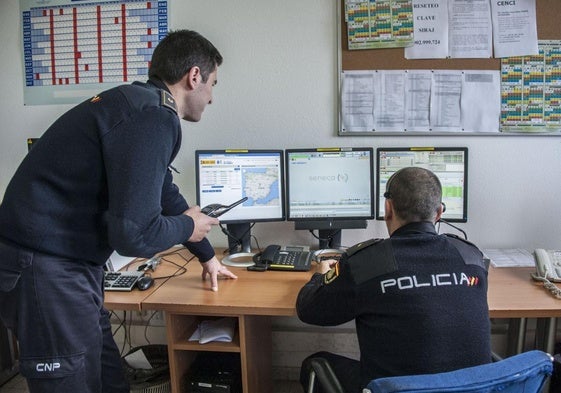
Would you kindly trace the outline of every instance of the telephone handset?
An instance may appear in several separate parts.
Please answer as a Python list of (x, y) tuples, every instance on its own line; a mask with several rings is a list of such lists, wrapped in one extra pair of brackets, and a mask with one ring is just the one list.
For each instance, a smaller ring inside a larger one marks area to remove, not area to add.
[(268, 245), (264, 251), (258, 253), (253, 256), (253, 261), (256, 265), (248, 266), (246, 270), (253, 271), (257, 271), (262, 272), (268, 270), (269, 264), (274, 263), (275, 258), (278, 254), (278, 252), (282, 247), (278, 245)]
[(532, 278), (535, 280), (543, 282), (544, 288), (550, 291), (556, 298), (561, 299), (561, 289), (551, 282), (561, 282), (561, 251), (554, 250), (536, 249), (534, 252), (536, 268), (536, 272), (531, 274)]
[(247, 268), (249, 270), (255, 271), (274, 270), (306, 271), (310, 270), (312, 256), (313, 254), (307, 246), (282, 246), (273, 244), (268, 246), (261, 252), (254, 255), (253, 260), (256, 265)]
[(274, 244), (266, 247), (264, 251), (254, 255), (254, 263), (266, 264), (270, 264), (274, 262), (278, 259), (279, 253), (281, 249), (281, 245), (274, 245)]
[(536, 279), (539, 278), (546, 278), (551, 281), (557, 282), (561, 282), (561, 251), (554, 250), (536, 249), (534, 252), (536, 267), (536, 274), (531, 275)]

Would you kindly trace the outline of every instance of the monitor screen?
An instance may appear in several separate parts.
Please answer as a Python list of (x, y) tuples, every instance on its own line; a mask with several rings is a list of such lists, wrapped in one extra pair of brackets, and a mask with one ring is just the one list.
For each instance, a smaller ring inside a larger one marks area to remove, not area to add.
[(284, 158), (282, 150), (197, 150), (195, 154), (196, 164), (196, 180), (197, 204), (202, 208), (211, 204), (229, 205), (247, 196), (247, 200), (220, 216), (220, 222), (226, 224), (230, 253), (242, 252), (247, 253), (251, 252), (250, 236), (251, 224), (255, 222), (274, 221), (281, 221), (285, 219), (284, 200)]
[(373, 149), (368, 147), (351, 148), (324, 148), (290, 149), (285, 150), (287, 194), (287, 219), (295, 222), (295, 229), (337, 230), (351, 228), (366, 228), (366, 220), (374, 218), (374, 166)]
[(197, 204), (202, 207), (215, 203), (229, 205), (245, 197), (249, 198), (245, 202), (227, 212), (220, 217), (221, 223), (276, 221), (285, 219), (283, 193), (284, 171), (282, 150), (216, 150), (212, 151), (196, 151), (196, 172)]
[(467, 201), (468, 151), (467, 147), (404, 147), (402, 148), (377, 148), (377, 154), (376, 177), (377, 181), (376, 194), (377, 205), (376, 210), (378, 219), (384, 219), (384, 207), (385, 199), (383, 195), (386, 189), (386, 184), (391, 175), (402, 168), (411, 166), (422, 167), (430, 170), (438, 176), (442, 186), (442, 200), (447, 208), (441, 219), (452, 222), (467, 222)]

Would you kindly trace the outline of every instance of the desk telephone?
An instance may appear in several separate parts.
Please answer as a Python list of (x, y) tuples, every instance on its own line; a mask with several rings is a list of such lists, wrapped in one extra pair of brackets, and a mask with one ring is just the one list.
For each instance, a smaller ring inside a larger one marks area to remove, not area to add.
[(269, 245), (263, 252), (256, 254), (253, 258), (255, 265), (247, 268), (248, 270), (257, 271), (273, 270), (304, 271), (310, 271), (313, 254), (307, 246), (291, 246)]
[(544, 283), (544, 287), (552, 293), (556, 297), (561, 299), (561, 289), (551, 282), (561, 282), (561, 250), (554, 250), (536, 249), (534, 252), (536, 267), (536, 272), (531, 274), (533, 279)]

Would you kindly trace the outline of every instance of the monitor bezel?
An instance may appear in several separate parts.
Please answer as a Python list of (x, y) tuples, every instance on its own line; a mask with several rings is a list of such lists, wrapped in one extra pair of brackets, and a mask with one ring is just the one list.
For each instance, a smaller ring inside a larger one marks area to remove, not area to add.
[(375, 171), (376, 175), (376, 198), (375, 202), (376, 214), (376, 220), (384, 220), (384, 216), (380, 214), (381, 206), (380, 197), (386, 191), (380, 189), (380, 156), (381, 152), (412, 151), (460, 151), (464, 153), (464, 174), (463, 172), (464, 181), (463, 200), (464, 202), (463, 207), (462, 218), (447, 218), (444, 213), (441, 221), (452, 222), (457, 222), (464, 223), (468, 221), (468, 180), (469, 160), (468, 147), (462, 146), (464, 147), (413, 147), (409, 147), (378, 147), (376, 150), (376, 167)]
[(279, 180), (280, 190), (279, 194), (280, 202), (281, 215), (276, 217), (254, 218), (240, 218), (234, 219), (220, 218), (220, 222), (224, 224), (239, 224), (261, 222), (269, 222), (286, 221), (285, 194), (285, 176), (284, 153), (283, 149), (201, 149), (195, 151), (195, 160), (196, 196), (197, 206), (201, 203), (200, 175), (199, 156), (206, 154), (238, 155), (243, 154), (277, 154), (279, 158), (280, 174)]
[[(363, 225), (357, 226), (352, 222), (363, 220), (365, 221), (373, 219), (375, 216), (374, 167), (374, 148), (362, 146), (360, 147), (328, 147), (296, 148), (285, 149), (285, 162), (286, 168), (285, 172), (286, 212), (287, 221), (293, 221), (300, 229), (309, 229), (302, 225), (305, 222), (310, 222), (312, 227), (319, 229), (335, 228), (344, 229), (352, 227), (356, 228), (358, 227), (363, 228)], [(323, 218), (319, 217), (292, 217), (290, 214), (290, 187), (289, 158), (291, 153), (338, 152), (343, 152), (346, 151), (370, 151), (370, 177), (369, 175), (371, 200), (370, 203), (370, 214), (359, 216), (349, 216), (327, 217)], [(346, 224), (342, 226), (339, 224)]]

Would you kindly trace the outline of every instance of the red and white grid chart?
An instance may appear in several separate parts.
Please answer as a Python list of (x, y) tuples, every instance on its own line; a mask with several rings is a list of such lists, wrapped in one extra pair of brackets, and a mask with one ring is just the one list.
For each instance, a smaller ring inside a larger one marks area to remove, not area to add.
[(147, 79), (152, 52), (158, 43), (168, 32), (168, 1), (124, 0), (20, 0), (23, 32), (23, 50), (25, 74), (24, 104), (58, 104), (79, 102), (103, 90), (120, 84)]

